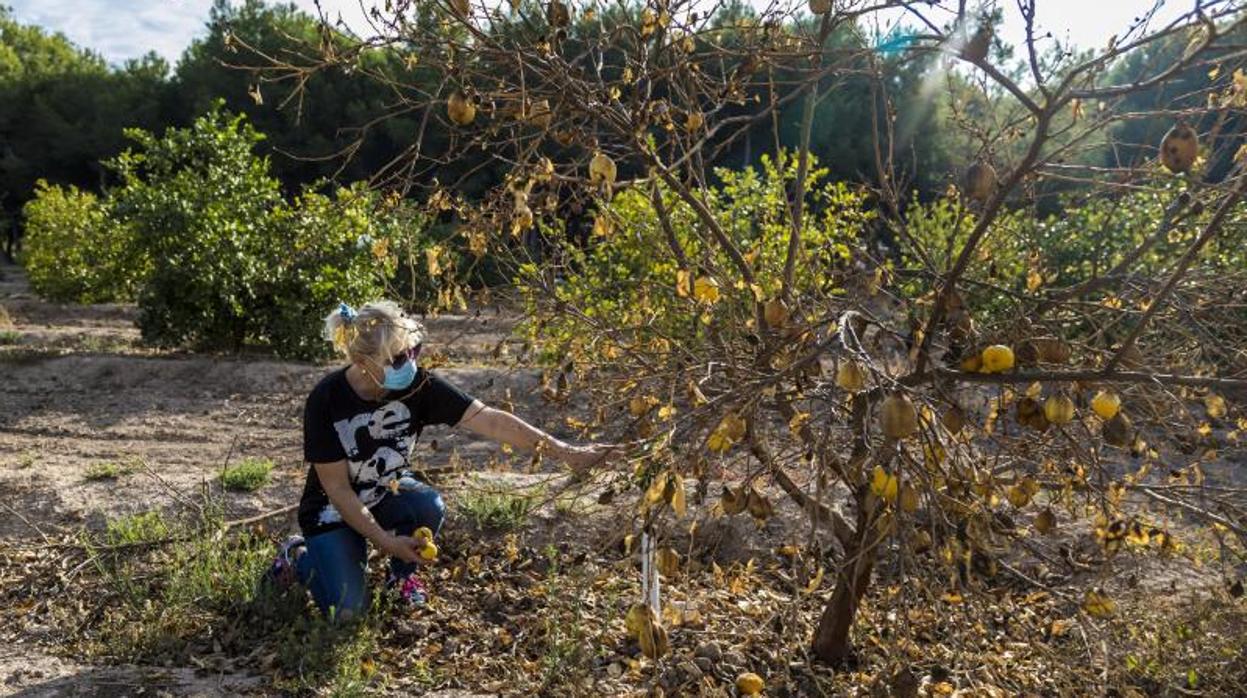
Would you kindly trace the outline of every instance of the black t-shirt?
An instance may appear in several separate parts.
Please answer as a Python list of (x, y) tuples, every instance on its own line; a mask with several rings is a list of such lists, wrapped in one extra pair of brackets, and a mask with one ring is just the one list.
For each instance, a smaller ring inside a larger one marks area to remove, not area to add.
[(365, 506), (371, 509), (391, 492), (391, 482), (409, 474), (409, 452), (425, 425), (438, 424), (453, 426), (459, 422), (473, 401), (472, 397), (436, 374), (420, 368), (411, 387), (403, 391), (391, 391), (378, 401), (364, 400), (350, 387), (344, 367), (327, 375), (313, 388), (306, 402), (304, 418), (304, 457), (310, 466), (299, 509), (299, 524), (306, 537), (344, 526), (341, 515), (330, 502), (312, 464), (347, 460), (350, 483)]

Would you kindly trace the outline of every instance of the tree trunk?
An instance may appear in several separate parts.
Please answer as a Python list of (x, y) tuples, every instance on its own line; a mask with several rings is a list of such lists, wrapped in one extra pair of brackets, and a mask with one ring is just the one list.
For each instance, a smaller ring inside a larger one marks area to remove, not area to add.
[(848, 658), (851, 651), (849, 634), (862, 598), (869, 585), (875, 560), (875, 545), (866, 550), (860, 548), (846, 555), (847, 560), (857, 559), (856, 564), (852, 564), (839, 572), (833, 595), (825, 607), (813, 640), (812, 651), (818, 659), (831, 664), (839, 664)]
[[(877, 505), (866, 483), (862, 481), (855, 490), (856, 517), (853, 538), (847, 541), (841, 537), (845, 564), (838, 572), (835, 589), (823, 612), (812, 643), (812, 652), (819, 660), (833, 665), (843, 663), (851, 654), (850, 632), (861, 600), (869, 585), (877, 555), (878, 544), (874, 528), (878, 517)], [(863, 473), (869, 470), (866, 465), (871, 453), (865, 422), (869, 414), (869, 402), (866, 394), (857, 394), (852, 400), (852, 421), (855, 437), (849, 466), (853, 471)], [(881, 450), (888, 455), (895, 452), (895, 441), (888, 439)], [(886, 467), (890, 455), (879, 462)]]

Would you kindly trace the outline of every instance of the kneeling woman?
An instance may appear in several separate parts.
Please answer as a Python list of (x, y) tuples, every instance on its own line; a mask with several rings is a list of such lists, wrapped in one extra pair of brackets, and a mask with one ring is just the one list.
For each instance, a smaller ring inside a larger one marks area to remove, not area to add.
[(365, 582), (367, 541), (390, 558), (388, 584), (402, 601), (419, 606), (426, 597), (417, 569), (428, 562), (421, 557), (422, 544), (412, 533), (421, 526), (437, 534), (444, 519), (444, 502), (436, 490), (416, 480), (409, 468), (409, 453), (424, 427), (431, 425), (455, 426), (520, 449), (531, 450), (544, 441), (546, 454), (579, 469), (601, 460), (608, 449), (600, 445), (582, 447), (565, 444), (509, 413), (485, 406), (437, 374), (416, 365), (424, 337), (422, 326), (391, 301), (368, 303), (357, 311), (344, 304), (326, 319), (325, 334), (351, 363), (326, 375), (309, 394), (304, 413), (304, 456), (310, 466), (297, 517), (304, 536), (291, 537), (283, 546), (270, 574), (279, 582), (290, 583), (297, 579), (310, 590), (322, 613), (342, 620), (363, 613), (368, 599)]

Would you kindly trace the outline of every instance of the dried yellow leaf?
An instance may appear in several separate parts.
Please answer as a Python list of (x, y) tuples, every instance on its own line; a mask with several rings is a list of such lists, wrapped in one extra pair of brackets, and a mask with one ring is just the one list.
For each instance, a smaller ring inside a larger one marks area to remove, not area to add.
[(808, 423), (811, 418), (811, 414), (807, 412), (798, 412), (789, 420), (788, 425), (791, 432), (795, 435), (799, 433), (804, 426)]
[(1108, 618), (1114, 616), (1117, 608), (1115, 601), (1109, 597), (1106, 593), (1098, 589), (1092, 589), (1085, 592), (1082, 607), (1083, 610), (1093, 617), (1098, 618)]
[(718, 282), (713, 277), (705, 276), (701, 276), (696, 279), (693, 286), (693, 295), (696, 300), (704, 304), (711, 305), (718, 302), (721, 296)]
[(894, 502), (898, 495), (899, 481), (896, 475), (890, 474), (881, 467), (877, 465), (873, 472), (871, 487), (871, 491), (878, 497), (890, 503)]
[(688, 269), (677, 269), (676, 291), (678, 297), (687, 297), (691, 295), (693, 287), (691, 273)]
[(679, 556), (678, 552), (669, 547), (660, 548), (656, 553), (656, 565), (659, 572), (664, 577), (669, 579), (674, 578), (679, 574)]
[(669, 477), (669, 495), (668, 502), (671, 506), (674, 513), (679, 517), (683, 517), (687, 513), (686, 495), (683, 477), (677, 473), (672, 472)]

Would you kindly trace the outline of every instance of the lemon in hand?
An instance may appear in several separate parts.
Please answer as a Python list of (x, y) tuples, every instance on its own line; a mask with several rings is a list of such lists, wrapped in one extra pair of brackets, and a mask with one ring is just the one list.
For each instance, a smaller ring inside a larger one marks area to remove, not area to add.
[(427, 527), (419, 527), (413, 533), (413, 538), (424, 541), (424, 546), (420, 552), (421, 557), (427, 560), (436, 560), (438, 555), (438, 548), (433, 542), (433, 532)]

